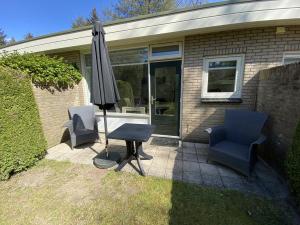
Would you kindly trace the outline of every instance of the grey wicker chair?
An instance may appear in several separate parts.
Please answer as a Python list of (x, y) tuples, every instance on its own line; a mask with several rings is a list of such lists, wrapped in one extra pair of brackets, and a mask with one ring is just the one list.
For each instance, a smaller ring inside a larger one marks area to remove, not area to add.
[(70, 134), (71, 144), (72, 149), (77, 146), (86, 143), (94, 142), (98, 140), (99, 140), (98, 127), (97, 123), (99, 122), (99, 121), (95, 115), (94, 106), (90, 105), (86, 106), (70, 107), (69, 110), (69, 114), (70, 120), (63, 126), (67, 128), (68, 128)]
[(261, 144), (266, 140), (265, 136), (261, 134), (262, 129), (267, 119), (267, 114), (260, 112), (253, 112), (245, 110), (235, 110), (231, 109), (225, 111), (225, 121), (223, 126), (206, 129), (209, 134), (209, 143), (208, 160), (215, 161), (238, 171), (249, 177), (257, 159), (255, 148)]

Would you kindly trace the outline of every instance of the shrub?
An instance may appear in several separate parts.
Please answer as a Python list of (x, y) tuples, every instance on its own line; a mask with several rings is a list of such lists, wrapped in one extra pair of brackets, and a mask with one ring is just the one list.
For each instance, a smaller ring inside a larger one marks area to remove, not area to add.
[(300, 205), (300, 122), (299, 122), (297, 127), (295, 133), (292, 145), (290, 150), (289, 150), (286, 162), (286, 165), (288, 177), (292, 188), (296, 196), (298, 202)]
[(20, 75), (21, 73), (11, 69), (0, 66), (0, 180), (7, 179), (12, 174), (25, 169), (33, 165), (39, 159), (43, 156), (46, 148), (46, 142), (42, 130), (37, 107), (34, 98), (32, 90), (30, 78), (28, 76)]
[(63, 58), (54, 57), (50, 57), (45, 55), (24, 53), (26, 54), (13, 53), (11, 54), (6, 54), (0, 58), (0, 65), (12, 68), (21, 71), (25, 74), (30, 76), (34, 84), (38, 86), (50, 87), (54, 87), (58, 89), (62, 89), (66, 88), (71, 87), (80, 81), (82, 77), (80, 73), (73, 65), (67, 64), (64, 62)]

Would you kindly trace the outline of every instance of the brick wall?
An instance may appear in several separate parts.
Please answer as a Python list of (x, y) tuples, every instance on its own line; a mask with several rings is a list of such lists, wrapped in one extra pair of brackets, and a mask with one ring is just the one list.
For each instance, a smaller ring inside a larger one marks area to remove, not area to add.
[[(242, 108), (255, 109), (256, 99), (256, 92), (258, 81), (256, 74), (262, 69), (277, 66), (281, 64), (284, 51), (291, 51), (300, 50), (300, 26), (288, 26), (285, 34), (276, 34), (276, 27), (260, 28), (222, 32), (210, 34), (187, 36), (185, 40), (183, 80), (184, 81), (183, 88), (182, 139), (200, 142), (207, 142), (208, 136), (203, 130), (208, 127), (218, 125), (223, 123), (224, 110), (227, 108)], [(242, 98), (243, 102), (239, 104), (227, 103), (201, 103), (201, 91), (202, 75), (203, 57), (212, 56), (235, 55), (233, 54), (244, 54), (245, 58), (244, 81), (243, 80)]]
[(283, 159), (292, 142), (293, 137), (297, 124), (300, 120), (300, 64), (289, 64), (291, 65), (282, 66), (260, 71), (258, 75), (259, 82), (257, 96), (257, 110), (260, 111), (266, 112), (269, 116), (266, 126), (265, 132), (268, 136), (268, 140), (266, 144), (265, 152), (263, 154), (264, 158), (278, 166), (282, 166)]
[[(38, 107), (44, 133), (49, 147), (56, 145), (65, 140), (67, 136), (64, 128), (62, 128), (63, 124), (68, 120), (68, 107), (76, 105), (83, 105), (84, 101), (82, 81), (79, 84), (70, 89), (61, 91), (57, 90), (51, 90), (43, 89), (33, 86), (33, 90)], [(66, 52), (61, 54), (55, 54), (61, 56), (69, 63), (75, 64), (80, 70), (80, 56), (79, 51), (74, 51), (70, 52)]]

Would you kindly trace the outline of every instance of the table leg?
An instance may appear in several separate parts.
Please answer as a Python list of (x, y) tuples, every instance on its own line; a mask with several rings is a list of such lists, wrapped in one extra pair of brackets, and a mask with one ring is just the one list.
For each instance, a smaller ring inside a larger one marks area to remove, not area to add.
[(149, 160), (153, 159), (153, 156), (152, 156), (148, 154), (143, 151), (142, 142), (137, 142), (137, 141), (135, 142), (136, 148), (138, 151), (140, 156), (144, 157), (140, 159), (144, 160)]
[(137, 163), (140, 170), (140, 174), (143, 176), (145, 176), (145, 172), (141, 164), (141, 163), (138, 153), (136, 156)]
[(131, 162), (134, 158), (133, 154), (132, 156), (131, 156), (128, 158), (122, 161), (115, 170), (117, 172), (121, 170), (126, 164)]
[(145, 172), (141, 163), (141, 161), (140, 154), (143, 158), (141, 159), (147, 159), (149, 160), (153, 158), (153, 157), (143, 152), (142, 146), (142, 142), (135, 142), (135, 143), (132, 141), (126, 141), (127, 152), (126, 155), (125, 159), (123, 160), (115, 170), (115, 171), (119, 171), (128, 163), (137, 170), (137, 168), (130, 162), (135, 159), (137, 160), (137, 161), (139, 173), (143, 176), (145, 176)]
[(120, 171), (125, 165), (133, 160), (135, 156), (134, 155), (134, 143), (131, 141), (126, 141), (126, 144), (127, 150), (125, 158), (118, 166), (115, 170), (116, 171)]

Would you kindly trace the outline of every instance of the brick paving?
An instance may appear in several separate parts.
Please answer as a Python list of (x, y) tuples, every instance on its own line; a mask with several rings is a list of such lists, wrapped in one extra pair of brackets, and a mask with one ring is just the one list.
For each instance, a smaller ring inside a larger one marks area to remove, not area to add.
[[(237, 190), (246, 193), (255, 194), (269, 198), (280, 199), (284, 199), (288, 197), (288, 188), (276, 173), (261, 161), (258, 162), (250, 178), (247, 178), (232, 170), (221, 165), (211, 162), (207, 163), (206, 159), (208, 150), (208, 146), (204, 144), (192, 143), (187, 143), (183, 142), (181, 147), (178, 146), (178, 141), (174, 140), (173, 143), (170, 139), (156, 138), (151, 138), (148, 142), (144, 144), (144, 151), (153, 156), (153, 160), (143, 160), (142, 163), (147, 175), (197, 184), (199, 185), (225, 189)], [(67, 143), (62, 143), (48, 150), (47, 159), (63, 161), (69, 161), (74, 163), (89, 164), (93, 164), (93, 158), (97, 156), (100, 152), (104, 150), (104, 145), (100, 143), (80, 146), (72, 151)], [(121, 141), (110, 141), (109, 147), (111, 151), (118, 151), (123, 157), (126, 150), (125, 142)], [(127, 164), (122, 171), (138, 174), (138, 172), (131, 166)], [(136, 166), (136, 161), (132, 163)], [(166, 142), (169, 144), (162, 144)]]

